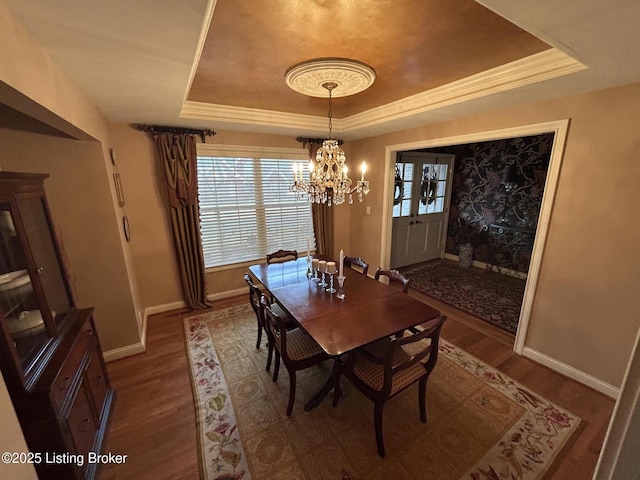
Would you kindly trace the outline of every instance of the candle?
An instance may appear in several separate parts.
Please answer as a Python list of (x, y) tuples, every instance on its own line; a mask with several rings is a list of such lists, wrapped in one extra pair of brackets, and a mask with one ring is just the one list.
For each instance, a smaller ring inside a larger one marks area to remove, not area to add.
[(307, 239), (307, 257), (310, 257), (310, 240), (308, 236)]
[(336, 273), (336, 263), (332, 261), (328, 262), (326, 267), (327, 269), (327, 273), (334, 274)]
[(364, 181), (365, 177), (366, 168), (366, 164), (363, 160), (361, 167), (361, 181)]
[(326, 272), (327, 266), (327, 262), (323, 260), (319, 261), (319, 271), (322, 272)]
[(294, 162), (292, 167), (294, 175), (294, 183), (296, 183), (297, 179), (297, 162)]
[(317, 271), (319, 266), (319, 260), (314, 258), (313, 260), (312, 258), (312, 269)]
[(342, 249), (341, 249), (340, 253), (339, 270), (339, 276), (342, 277), (344, 276), (343, 272), (344, 266), (344, 253)]

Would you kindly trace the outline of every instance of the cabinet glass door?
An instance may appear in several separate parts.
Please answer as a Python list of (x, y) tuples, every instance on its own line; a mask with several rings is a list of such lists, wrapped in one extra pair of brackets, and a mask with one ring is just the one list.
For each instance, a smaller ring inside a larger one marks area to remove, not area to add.
[(16, 230), (11, 211), (10, 204), (3, 202), (0, 206), (0, 310), (5, 319), (5, 326), (15, 346), (16, 352), (22, 363), (22, 367), (26, 371), (50, 337), (40, 309), (28, 268), (27, 255), (23, 247)]
[(30, 248), (38, 281), (44, 294), (46, 304), (41, 307), (47, 311), (43, 313), (51, 318), (57, 330), (72, 306), (58, 259), (44, 204), (44, 198), (40, 197), (19, 199), (19, 206), (21, 218)]

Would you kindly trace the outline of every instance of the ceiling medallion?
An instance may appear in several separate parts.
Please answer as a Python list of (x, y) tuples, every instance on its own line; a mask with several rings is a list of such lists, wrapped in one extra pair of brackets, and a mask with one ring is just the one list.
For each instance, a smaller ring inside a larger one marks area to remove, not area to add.
[(285, 74), (285, 80), (288, 86), (295, 91), (308, 96), (326, 98), (327, 90), (323, 85), (330, 83), (337, 84), (332, 93), (334, 98), (352, 95), (365, 90), (371, 86), (376, 78), (375, 70), (366, 64), (352, 60), (339, 58), (326, 58), (307, 61), (291, 67)]
[(363, 195), (370, 192), (369, 181), (365, 180), (366, 163), (362, 162), (360, 180), (354, 183), (349, 177), (345, 154), (332, 135), (332, 100), (334, 96), (347, 96), (363, 91), (371, 85), (375, 79), (375, 70), (361, 63), (343, 59), (323, 59), (302, 63), (291, 68), (284, 74), (288, 86), (298, 92), (309, 96), (329, 98), (329, 137), (316, 152), (315, 160), (310, 158), (308, 169), (293, 163), (294, 182), (288, 189), (296, 194), (296, 198), (300, 199), (306, 196), (311, 203), (325, 204), (329, 206), (342, 204), (346, 201), (353, 204), (353, 194), (356, 193), (358, 201), (363, 202)]

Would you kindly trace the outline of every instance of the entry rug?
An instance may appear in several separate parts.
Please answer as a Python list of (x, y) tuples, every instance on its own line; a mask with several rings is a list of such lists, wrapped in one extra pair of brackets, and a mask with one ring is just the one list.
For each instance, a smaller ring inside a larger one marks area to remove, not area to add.
[(515, 334), (517, 330), (526, 281), (493, 272), (488, 272), (475, 267), (464, 268), (444, 261), (436, 261), (421, 265), (417, 268), (402, 269), (403, 274), (411, 281), (410, 286), (419, 291), (467, 312), (511, 333)]
[(266, 346), (255, 349), (257, 330), (255, 315), (248, 304), (192, 316), (184, 320), (187, 346), (191, 363), (203, 478), (209, 480), (367, 480), (371, 479), (488, 480), (539, 480), (553, 470), (553, 464), (577, 433), (581, 419), (446, 341), (441, 341), (440, 356), (427, 388), (427, 425), (419, 421), (417, 384), (390, 400), (384, 413), (386, 459), (377, 456), (373, 423), (373, 404), (342, 379), (343, 395), (337, 407), (331, 407), (331, 396), (309, 413), (302, 407), (331, 374), (331, 362), (299, 372), (297, 378), (296, 401), (292, 416), (286, 417), (289, 381), (286, 369), (282, 365), (278, 381), (274, 383), (266, 370)]

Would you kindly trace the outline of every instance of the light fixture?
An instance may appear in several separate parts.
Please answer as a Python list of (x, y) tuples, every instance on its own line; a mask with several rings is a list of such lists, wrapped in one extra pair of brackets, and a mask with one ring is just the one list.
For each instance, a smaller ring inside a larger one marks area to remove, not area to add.
[(346, 201), (353, 203), (353, 194), (356, 193), (358, 199), (361, 203), (364, 195), (370, 192), (369, 182), (365, 180), (366, 165), (363, 161), (361, 168), (361, 176), (354, 186), (348, 175), (345, 152), (340, 148), (340, 142), (332, 137), (332, 102), (334, 91), (339, 92), (334, 96), (344, 96), (357, 93), (369, 87), (375, 79), (375, 73), (372, 68), (360, 63), (343, 59), (320, 59), (297, 65), (288, 70), (285, 76), (286, 82), (292, 89), (310, 96), (323, 97), (327, 94), (321, 94), (322, 90), (328, 91), (329, 105), (329, 137), (317, 151), (315, 160), (309, 159), (309, 179), (305, 180), (303, 174), (304, 166), (294, 163), (294, 182), (289, 189), (300, 198), (307, 196), (310, 202), (327, 204), (328, 206), (341, 204)]

